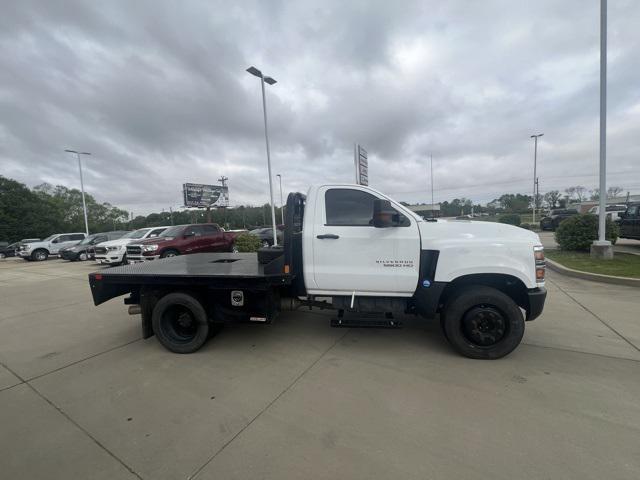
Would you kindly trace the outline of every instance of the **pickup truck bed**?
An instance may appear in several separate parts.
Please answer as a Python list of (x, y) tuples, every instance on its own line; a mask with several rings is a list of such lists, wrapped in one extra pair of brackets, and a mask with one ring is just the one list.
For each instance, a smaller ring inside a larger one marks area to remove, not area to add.
[(291, 284), (292, 276), (283, 272), (284, 259), (282, 256), (264, 265), (259, 263), (256, 253), (202, 253), (162, 259), (162, 261), (134, 264), (106, 269), (89, 274), (89, 278), (94, 304), (98, 305), (110, 299), (128, 292), (140, 285), (158, 285), (169, 286), (173, 285), (204, 286), (211, 288), (240, 288), (267, 289), (275, 285), (284, 286)]

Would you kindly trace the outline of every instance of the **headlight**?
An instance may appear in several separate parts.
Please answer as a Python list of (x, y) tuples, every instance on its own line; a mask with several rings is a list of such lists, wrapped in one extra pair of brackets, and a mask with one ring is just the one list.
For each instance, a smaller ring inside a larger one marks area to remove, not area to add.
[(111, 251), (118, 251), (123, 249), (125, 247), (121, 246), (111, 246), (106, 248), (108, 249), (106, 250)]
[(144, 245), (142, 246), (142, 250), (145, 252), (152, 252), (157, 250), (158, 249), (158, 245), (157, 244), (154, 244), (150, 245)]
[(30, 245), (26, 244), (27, 245), (23, 245), (19, 248), (22, 250), (26, 250), (25, 251), (30, 249), (31, 247)]

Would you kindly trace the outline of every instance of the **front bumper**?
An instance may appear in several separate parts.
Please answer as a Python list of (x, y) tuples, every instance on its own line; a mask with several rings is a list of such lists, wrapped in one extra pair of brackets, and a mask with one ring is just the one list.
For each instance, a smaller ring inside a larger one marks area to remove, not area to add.
[(16, 252), (17, 256), (19, 256), (23, 258), (29, 258), (31, 255), (31, 250), (29, 250), (25, 251), (21, 250)]
[(528, 300), (529, 308), (527, 309), (527, 313), (526, 320), (529, 321), (535, 319), (542, 313), (546, 299), (547, 291), (545, 287), (539, 287), (532, 289), (528, 290)]
[(123, 260), (124, 252), (111, 251), (113, 252), (101, 253), (96, 253), (95, 258), (96, 262), (103, 264), (120, 264)]
[(138, 255), (130, 256), (132, 255), (127, 255), (127, 259), (129, 263), (137, 263), (156, 260), (160, 258), (160, 255), (152, 255), (146, 256), (142, 255)]

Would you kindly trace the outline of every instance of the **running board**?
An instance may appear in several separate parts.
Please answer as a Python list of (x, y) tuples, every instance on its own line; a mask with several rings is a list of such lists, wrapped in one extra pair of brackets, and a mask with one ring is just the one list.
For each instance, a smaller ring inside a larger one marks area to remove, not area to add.
[(346, 312), (348, 313), (345, 317), (345, 310), (338, 310), (338, 316), (331, 319), (331, 326), (337, 328), (341, 327), (348, 328), (402, 328), (402, 323), (394, 319), (393, 314), (389, 312), (383, 313)]

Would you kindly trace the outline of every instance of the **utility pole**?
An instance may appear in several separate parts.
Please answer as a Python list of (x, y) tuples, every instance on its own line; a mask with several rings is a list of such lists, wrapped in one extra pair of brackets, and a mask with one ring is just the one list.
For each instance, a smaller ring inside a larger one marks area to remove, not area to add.
[(535, 216), (536, 212), (536, 196), (537, 174), (537, 148), (538, 138), (544, 135), (542, 132), (541, 134), (531, 135), (530, 138), (534, 138), (534, 164), (533, 187), (533, 195), (532, 218), (532, 223), (535, 224), (536, 222)]

